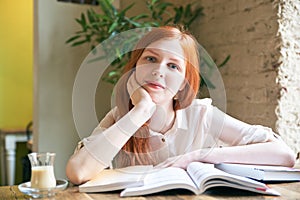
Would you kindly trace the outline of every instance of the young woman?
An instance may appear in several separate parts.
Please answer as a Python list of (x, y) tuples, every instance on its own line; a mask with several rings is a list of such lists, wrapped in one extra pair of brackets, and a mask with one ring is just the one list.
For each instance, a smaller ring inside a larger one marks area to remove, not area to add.
[[(130, 165), (151, 164), (161, 167), (174, 166), (184, 168), (192, 161), (215, 163), (225, 162), (232, 163), (245, 163), (271, 165), (294, 166), (295, 156), (291, 150), (271, 129), (262, 126), (246, 124), (225, 114), (212, 105), (210, 99), (195, 99), (199, 86), (199, 59), (197, 43), (193, 36), (177, 28), (167, 26), (153, 29), (140, 40), (131, 54), (131, 58), (126, 66), (124, 75), (118, 83), (115, 90), (116, 106), (105, 117), (91, 135), (80, 142), (79, 146), (67, 163), (66, 172), (70, 181), (76, 184), (80, 184), (89, 180), (103, 169), (112, 165), (116, 167), (124, 167)], [(227, 145), (219, 148), (216, 141), (221, 141)]]

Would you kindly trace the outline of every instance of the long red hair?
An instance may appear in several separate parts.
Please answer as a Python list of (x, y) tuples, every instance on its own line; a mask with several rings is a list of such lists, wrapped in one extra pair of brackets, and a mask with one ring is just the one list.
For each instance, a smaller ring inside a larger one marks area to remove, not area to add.
[[(176, 94), (176, 99), (173, 99), (174, 111), (185, 108), (190, 105), (193, 100), (196, 96), (198, 91), (200, 82), (199, 65), (199, 59), (198, 46), (196, 40), (192, 35), (178, 27), (168, 26), (163, 26), (165, 27), (154, 28), (139, 40), (135, 48), (132, 52), (129, 60), (124, 69), (124, 74), (118, 82), (116, 86), (115, 95), (115, 102), (121, 116), (125, 115), (133, 106), (128, 93), (126, 84), (130, 76), (134, 70), (137, 62), (141, 56), (145, 48), (154, 42), (164, 39), (177, 39), (183, 50), (186, 64), (185, 87)], [(158, 161), (150, 155), (152, 151), (156, 151), (149, 145), (149, 127), (145, 124), (132, 136), (122, 148), (115, 160), (116, 161), (115, 165), (122, 167), (131, 165), (146, 164), (157, 164)]]

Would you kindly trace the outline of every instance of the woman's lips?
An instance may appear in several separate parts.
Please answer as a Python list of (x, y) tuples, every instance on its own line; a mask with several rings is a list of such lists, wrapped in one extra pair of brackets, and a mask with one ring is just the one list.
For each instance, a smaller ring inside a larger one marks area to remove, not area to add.
[(150, 82), (146, 82), (147, 85), (152, 88), (159, 89), (165, 89), (165, 87), (159, 83), (157, 82), (152, 82), (148, 81)]

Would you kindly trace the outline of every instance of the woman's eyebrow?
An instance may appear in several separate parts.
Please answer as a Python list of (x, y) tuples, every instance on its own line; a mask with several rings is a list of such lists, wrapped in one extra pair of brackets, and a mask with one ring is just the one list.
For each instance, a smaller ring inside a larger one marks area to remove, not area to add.
[[(144, 52), (149, 52), (157, 56), (159, 56), (161, 55), (154, 50), (156, 49), (152, 49), (148, 48), (147, 50), (146, 48)], [(181, 62), (179, 61), (183, 60), (185, 59), (180, 59), (173, 57), (171, 57), (170, 60), (172, 60), (176, 62)], [(167, 52), (169, 52), (168, 50)]]
[(159, 56), (159, 53), (156, 53), (154, 49), (148, 49), (150, 48), (144, 50), (146, 51), (143, 52), (149, 52), (158, 56)]

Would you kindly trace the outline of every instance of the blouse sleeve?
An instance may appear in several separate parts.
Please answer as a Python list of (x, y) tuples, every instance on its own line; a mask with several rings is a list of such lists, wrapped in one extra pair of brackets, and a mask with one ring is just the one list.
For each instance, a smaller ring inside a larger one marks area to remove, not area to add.
[[(117, 115), (117, 112), (116, 107), (106, 114), (106, 115), (100, 122), (98, 126), (94, 129), (90, 137), (93, 136), (95, 136), (102, 133), (104, 130), (110, 126), (115, 123), (115, 119)], [(79, 141), (75, 149), (74, 154), (78, 152), (84, 145), (83, 141), (84, 137), (81, 141)]]
[(252, 125), (245, 123), (226, 114), (221, 111), (217, 108), (212, 106), (211, 111), (212, 109), (211, 118), (211, 127), (220, 127), (218, 129), (219, 133), (213, 133), (218, 135), (220, 140), (224, 142), (229, 145), (235, 146), (236, 145), (245, 145), (249, 144), (266, 142), (268, 141), (280, 139), (280, 137), (275, 134), (272, 129), (264, 126), (258, 125)]
[(144, 122), (145, 118), (141, 120), (138, 119), (139, 115), (132, 115), (131, 111), (125, 115), (121, 117), (118, 114), (117, 109), (113, 109), (100, 123), (95, 129), (90, 136), (83, 139), (84, 149), (100, 163), (106, 167), (110, 165), (113, 159), (130, 138), (138, 129)]

